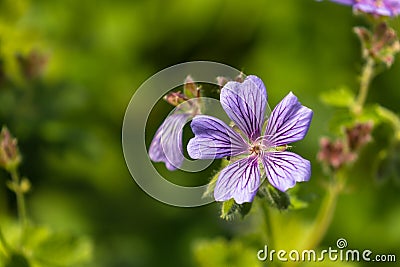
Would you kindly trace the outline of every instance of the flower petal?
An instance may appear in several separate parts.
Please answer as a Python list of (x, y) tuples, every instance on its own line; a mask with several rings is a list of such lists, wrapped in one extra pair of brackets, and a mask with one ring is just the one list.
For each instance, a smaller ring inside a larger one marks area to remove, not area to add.
[(309, 128), (313, 113), (311, 109), (301, 105), (296, 96), (291, 91), (273, 110), (267, 124), (267, 128), (265, 133), (266, 139), (270, 146), (279, 146), (286, 145), (290, 143), (298, 141), (304, 138)]
[(156, 133), (153, 139), (149, 149), (149, 156), (152, 161), (157, 162), (164, 162), (168, 170), (175, 170), (181, 166), (183, 162), (184, 158), (182, 146), (182, 136), (183, 128), (190, 116), (189, 114), (181, 113), (177, 114), (173, 114), (167, 117), (163, 123), (159, 128)]
[(238, 155), (248, 151), (248, 145), (245, 140), (222, 121), (214, 117), (203, 115), (198, 115), (192, 120), (191, 127), (195, 137), (190, 140), (187, 148), (189, 156), (194, 159), (212, 159)]
[(254, 198), (256, 194), (260, 184), (260, 173), (258, 161), (258, 157), (248, 157), (234, 162), (223, 169), (220, 174), (217, 181), (216, 186), (214, 190), (214, 196), (216, 201), (226, 201), (234, 197), (235, 202), (239, 204), (246, 202), (251, 202)]
[(265, 169), (267, 178), (271, 185), (283, 192), (290, 188), (294, 186), (296, 182), (301, 182), (309, 180), (311, 175), (311, 166), (309, 161), (294, 153), (284, 151), (286, 152), (273, 152), (267, 153), (261, 158)]
[(383, 16), (394, 16), (398, 14), (398, 9), (396, 12), (396, 9), (399, 5), (398, 0), (396, 1), (385, 0), (381, 2), (379, 2), (375, 0), (365, 0), (354, 4), (354, 8), (361, 11), (366, 13), (370, 13)]
[(266, 89), (261, 79), (250, 74), (242, 83), (231, 81), (229, 82), (222, 88), (220, 98), (221, 104), (228, 115), (232, 120), (246, 135), (250, 140), (254, 141), (260, 136), (263, 123), (264, 123), (265, 110), (267, 101), (267, 96)]
[(360, 1), (354, 0), (330, 0), (331, 2), (335, 2), (341, 4), (348, 5), (352, 5), (354, 10), (359, 11), (366, 13), (370, 13), (382, 16), (395, 16), (399, 14), (400, 12), (400, 4), (398, 0), (385, 0), (381, 1), (373, 0), (358, 0)]
[(352, 5), (356, 2), (353, 0), (332, 0), (330, 1), (335, 2), (346, 5)]

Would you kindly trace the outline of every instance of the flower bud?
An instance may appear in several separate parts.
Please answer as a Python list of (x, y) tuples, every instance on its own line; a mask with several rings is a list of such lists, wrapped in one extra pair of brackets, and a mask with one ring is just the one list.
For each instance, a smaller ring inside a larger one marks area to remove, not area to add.
[(179, 91), (178, 92), (174, 92), (168, 93), (168, 94), (164, 96), (164, 100), (168, 102), (168, 103), (172, 105), (177, 106), (182, 103), (189, 99), (183, 94)]
[(318, 152), (317, 159), (322, 162), (326, 164), (332, 168), (336, 170), (343, 166), (344, 164), (352, 162), (356, 159), (356, 154), (346, 151), (344, 143), (340, 140), (337, 140), (334, 142), (324, 136), (320, 141), (320, 151)]
[(243, 72), (241, 72), (235, 79), (236, 82), (240, 82), (240, 83), (244, 82), (245, 78), (245, 76)]
[(384, 22), (377, 25), (372, 32), (365, 28), (361, 27), (355, 27), (354, 31), (359, 38), (361, 42), (362, 46), (362, 54), (364, 58), (372, 57), (377, 63), (384, 63), (388, 68), (392, 65), (394, 61), (394, 57), (400, 50), (400, 43), (398, 38), (396, 32), (385, 23)]
[(30, 191), (31, 187), (31, 185), (30, 181), (26, 178), (25, 177), (21, 180), (20, 185), (20, 189), (22, 193), (26, 193)]
[(9, 131), (6, 127), (3, 127), (1, 132), (0, 135), (0, 167), (5, 168), (3, 169), (9, 170), (13, 169), (17, 167), (21, 161), (21, 156), (20, 156), (17, 144), (17, 140), (11, 136), (10, 132)]
[(24, 56), (20, 54), (17, 55), (17, 59), (24, 76), (28, 79), (33, 79), (41, 76), (42, 75), (46, 65), (48, 61), (48, 56), (42, 54), (37, 51), (33, 50), (28, 55)]
[(352, 127), (350, 128), (346, 128), (345, 130), (347, 141), (348, 146), (351, 151), (354, 151), (360, 148), (367, 143), (371, 141), (372, 137), (371, 138), (371, 134), (373, 127), (373, 126), (372, 122), (368, 122), (366, 123), (358, 123)]
[[(221, 76), (219, 76), (215, 79), (217, 79), (217, 82), (220, 88), (222, 88), (227, 82), (232, 81), (232, 79), (227, 77)], [(245, 79), (246, 78), (243, 72), (242, 72), (233, 79), (235, 80), (233, 81), (242, 83)]]
[(217, 79), (216, 77), (217, 83), (221, 89), (229, 80), (229, 79), (223, 76), (218, 76)]
[(191, 98), (198, 97), (199, 95), (199, 91), (200, 89), (196, 84), (193, 79), (190, 75), (188, 75), (185, 80), (184, 85), (184, 95), (188, 97), (189, 99)]
[(355, 34), (357, 35), (361, 43), (362, 47), (362, 54), (363, 58), (367, 58), (368, 57), (370, 53), (369, 50), (371, 46), (372, 40), (372, 36), (371, 32), (367, 29), (363, 27), (354, 27), (353, 29)]

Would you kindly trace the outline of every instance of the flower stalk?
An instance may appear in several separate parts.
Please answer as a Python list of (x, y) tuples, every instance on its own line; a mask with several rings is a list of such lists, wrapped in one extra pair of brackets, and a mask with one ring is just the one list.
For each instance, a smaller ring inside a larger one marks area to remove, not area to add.
[(368, 94), (369, 88), (369, 86), (372, 80), (374, 73), (375, 62), (373, 58), (369, 57), (368, 57), (362, 71), (360, 79), (360, 84), (359, 93), (356, 100), (354, 107), (354, 112), (359, 115), (362, 111)]
[(28, 220), (27, 217), (26, 207), (24, 194), (25, 192), (24, 187), (19, 176), (18, 172), (15, 168), (10, 170), (10, 172), (12, 179), (12, 189), (15, 193), (16, 195), (17, 205), (18, 215), (20, 222), (20, 223), (23, 228), (24, 229), (27, 225)]
[(269, 207), (265, 201), (261, 203), (261, 209), (263, 213), (263, 217), (265, 225), (266, 233), (268, 241), (268, 243), (271, 247), (275, 248), (274, 231), (273, 233), (272, 221), (270, 212)]
[(1, 228), (0, 229), (0, 243), (3, 249), (1, 250), (6, 257), (8, 257), (8, 252), (10, 251), (10, 247), (7, 242), (5, 238)]
[(328, 185), (326, 194), (320, 207), (318, 212), (314, 223), (312, 229), (309, 234), (309, 237), (306, 244), (304, 245), (304, 249), (315, 249), (320, 243), (323, 239), (331, 223), (336, 209), (337, 201), (339, 195), (343, 187), (341, 183), (337, 181), (336, 177), (334, 177), (333, 181)]
[(29, 191), (30, 187), (30, 182), (26, 179), (20, 179), (18, 172), (18, 168), (21, 162), (21, 156), (18, 148), (17, 139), (13, 137), (7, 128), (3, 127), (0, 133), (0, 167), (6, 170), (11, 176), (11, 180), (8, 184), (9, 189), (13, 191), (16, 195), (18, 214), (21, 226), (24, 230), (27, 224), (27, 216), (25, 203), (24, 194)]

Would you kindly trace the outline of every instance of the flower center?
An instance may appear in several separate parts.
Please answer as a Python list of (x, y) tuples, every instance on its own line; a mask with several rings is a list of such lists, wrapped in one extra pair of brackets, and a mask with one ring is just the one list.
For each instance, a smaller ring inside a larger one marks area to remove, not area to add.
[(250, 153), (252, 154), (259, 155), (261, 152), (261, 146), (258, 144), (251, 146), (250, 149)]
[(276, 152), (280, 151), (281, 152), (285, 151), (289, 148), (292, 147), (288, 145), (276, 146), (269, 145), (268, 142), (265, 138), (265, 136), (260, 136), (262, 137), (257, 138), (251, 145), (249, 149), (250, 154), (255, 155), (262, 155), (265, 153), (272, 152)]
[(266, 145), (262, 137), (260, 138), (259, 138), (253, 142), (249, 149), (250, 153), (254, 155), (258, 155), (262, 154), (267, 151), (271, 149), (270, 148), (268, 145)]
[(377, 0), (375, 5), (376, 5), (377, 8), (385, 6), (384, 5), (383, 0)]

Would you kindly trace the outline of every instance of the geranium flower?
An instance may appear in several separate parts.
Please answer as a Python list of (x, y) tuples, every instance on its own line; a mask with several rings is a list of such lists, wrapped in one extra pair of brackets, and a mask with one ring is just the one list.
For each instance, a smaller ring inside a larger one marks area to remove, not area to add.
[(235, 202), (239, 204), (246, 202), (251, 202), (256, 194), (261, 183), (261, 172), (265, 169), (266, 176), (270, 184), (281, 191), (285, 191), (295, 185), (295, 183), (309, 180), (311, 172), (310, 162), (294, 153), (286, 151), (287, 144), (303, 139), (309, 128), (313, 113), (310, 109), (300, 104), (294, 94), (290, 93), (274, 108), (267, 122), (266, 129), (263, 130), (267, 100), (267, 92), (262, 80), (255, 76), (248, 76), (243, 83), (229, 81), (221, 90), (220, 100), (223, 108), (240, 132), (235, 131), (220, 120), (211, 116), (199, 115), (192, 120), (191, 127), (195, 137), (190, 140), (188, 146), (188, 154), (195, 159), (211, 159), (227, 157), (238, 157), (239, 159), (231, 163), (220, 172), (214, 191), (214, 198), (218, 201), (224, 201), (234, 198)]
[(167, 169), (171, 171), (175, 170), (181, 166), (183, 162), (184, 158), (182, 146), (182, 138), (183, 128), (186, 123), (191, 117), (189, 113), (180, 113), (176, 114), (172, 114), (166, 118), (155, 134), (151, 144), (149, 148), (149, 156), (152, 161), (157, 162), (164, 162)]
[(385, 16), (397, 16), (400, 12), (400, 0), (331, 0), (329, 1), (336, 2), (342, 4), (349, 5), (353, 6), (354, 10), (355, 10), (367, 13), (371, 13), (376, 15)]
[(199, 115), (201, 107), (199, 97), (199, 89), (190, 76), (188, 76), (185, 81), (184, 88), (184, 93), (178, 92), (171, 92), (164, 97), (165, 100), (172, 105), (176, 106), (175, 111), (166, 118), (155, 134), (149, 148), (149, 156), (152, 161), (157, 162), (164, 162), (168, 170), (172, 171), (178, 169), (182, 164), (184, 160), (184, 157), (182, 145), (183, 126), (198, 113)]

